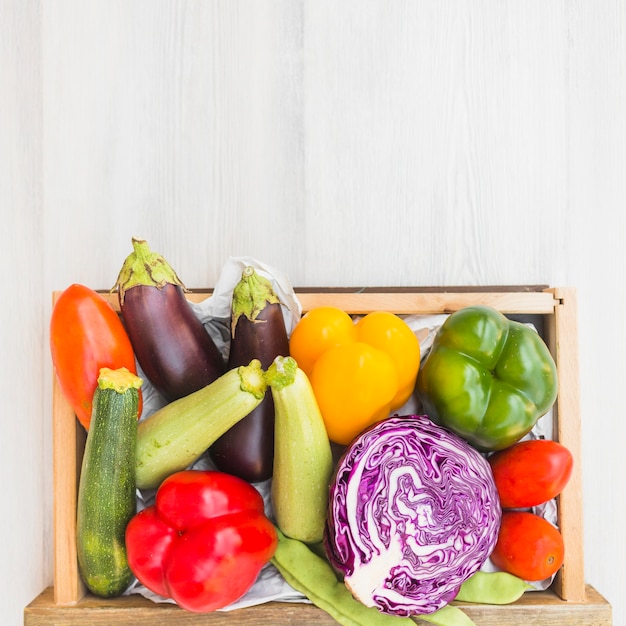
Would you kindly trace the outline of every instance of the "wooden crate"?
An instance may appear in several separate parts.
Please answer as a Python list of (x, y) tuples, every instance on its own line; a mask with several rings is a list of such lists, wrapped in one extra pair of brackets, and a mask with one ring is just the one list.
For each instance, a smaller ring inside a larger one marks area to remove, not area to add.
[[(610, 605), (597, 591), (585, 583), (584, 575), (581, 443), (578, 366), (577, 305), (575, 288), (528, 287), (464, 288), (297, 289), (297, 293), (304, 310), (323, 305), (335, 305), (354, 315), (374, 310), (385, 310), (400, 314), (418, 314), (425, 315), (449, 313), (474, 304), (489, 305), (506, 314), (531, 317), (538, 325), (554, 356), (559, 374), (559, 394), (554, 410), (554, 436), (571, 451), (575, 460), (573, 474), (566, 488), (558, 499), (558, 521), (565, 545), (565, 561), (550, 589), (544, 592), (530, 592), (513, 605), (502, 607), (486, 605), (465, 605), (464, 610), (480, 626), (507, 626), (521, 623), (545, 625), (572, 624), (606, 626), (612, 623)], [(85, 591), (78, 572), (75, 542), (75, 520), (77, 487), (85, 435), (55, 380), (53, 386), (54, 512), (54, 587), (43, 591), (24, 611), (24, 626), (55, 623), (62, 624), (195, 624), (322, 625), (336, 623), (322, 611), (310, 605), (272, 603), (230, 612), (218, 612), (201, 616), (187, 612), (172, 604), (156, 604), (138, 596), (105, 600), (94, 598)], [(199, 302), (211, 295), (209, 289), (189, 293), (190, 301)], [(104, 294), (115, 308), (119, 310), (116, 295)], [(60, 293), (54, 292), (54, 302)]]

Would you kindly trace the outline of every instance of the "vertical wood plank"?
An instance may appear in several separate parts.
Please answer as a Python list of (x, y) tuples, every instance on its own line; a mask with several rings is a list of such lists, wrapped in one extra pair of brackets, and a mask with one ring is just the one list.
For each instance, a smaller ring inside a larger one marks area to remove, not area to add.
[(302, 118), (302, 3), (285, 0), (261, 0), (257, 2), (102, 2), (77, 3), (71, 0), (46, 3), (44, 38), (44, 103), (47, 121), (44, 131), (46, 203), (52, 217), (48, 224), (47, 251), (54, 290), (76, 280), (104, 290), (113, 284), (125, 256), (131, 252), (130, 236), (142, 236), (163, 253), (188, 285), (213, 285), (229, 255), (251, 255), (299, 273), (305, 262), (301, 243), (304, 231), (303, 198), (304, 188)]
[[(515, 284), (545, 281), (545, 267), (561, 267), (563, 248), (550, 244), (541, 234), (561, 229), (567, 218), (566, 199), (562, 192), (567, 180), (566, 76), (563, 71), (567, 52), (564, 5), (560, 3), (529, 3), (407, 2), (352, 1), (337, 3), (326, 1), (306, 3), (305, 38), (305, 103), (307, 213), (317, 212), (319, 219), (307, 222), (306, 249), (312, 255), (324, 245), (327, 251), (297, 279), (298, 284), (366, 284), (429, 284), (448, 285)], [(339, 272), (345, 249), (351, 242), (349, 263)]]
[(55, 377), (53, 384), (53, 482), (54, 496), (53, 507), (54, 529), (54, 600), (57, 605), (75, 604), (84, 596), (86, 591), (78, 570), (76, 536), (77, 489), (80, 473), (80, 467), (85, 438), (79, 431), (78, 422), (71, 406), (65, 398)]
[(41, 313), (48, 298), (42, 278), (44, 237), (42, 196), (42, 146), (41, 0), (10, 0), (0, 2), (0, 265), (2, 269), (3, 285), (10, 298), (0, 315), (0, 473), (3, 486), (3, 514), (0, 520), (0, 591), (2, 602), (2, 624), (13, 626), (22, 623), (23, 608), (41, 588), (51, 582), (52, 574), (47, 558), (51, 544), (49, 517), (51, 505), (51, 484), (49, 468), (50, 430), (44, 415), (44, 407), (49, 400), (43, 385), (45, 347), (45, 322)]
[[(75, 604), (85, 595), (86, 589), (82, 581), (78, 568), (76, 538), (76, 519), (78, 484), (86, 435), (78, 423), (73, 409), (63, 393), (56, 377), (53, 371), (52, 396), (53, 494), (53, 532), (54, 602), (59, 605)], [(56, 291), (52, 298), (52, 309), (62, 292)]]
[(550, 340), (556, 355), (556, 363), (559, 374), (558, 407), (556, 418), (556, 428), (557, 438), (571, 453), (574, 459), (574, 466), (568, 484), (558, 498), (559, 504), (558, 524), (565, 544), (565, 556), (568, 566), (560, 571), (555, 582), (558, 592), (565, 600), (578, 602), (585, 600), (585, 586), (584, 549), (583, 514), (583, 498), (580, 395), (579, 388), (579, 367), (577, 294), (575, 288), (563, 288), (550, 289), (559, 302), (555, 308)]
[(571, 207), (562, 242), (568, 249), (569, 284), (578, 285), (580, 332), (580, 382), (582, 418), (584, 517), (587, 580), (603, 590), (614, 606), (615, 624), (626, 623), (626, 544), (623, 532), (623, 521), (626, 514), (626, 491), (621, 486), (621, 476), (626, 474), (624, 443), (626, 439), (626, 399), (624, 388), (626, 373), (623, 357), (626, 351), (626, 217), (624, 210), (626, 203), (626, 80), (624, 74), (626, 63), (626, 3), (620, 0), (592, 3), (576, 0), (568, 4), (568, 38), (570, 43), (567, 68), (569, 93), (567, 113), (571, 130), (568, 191)]

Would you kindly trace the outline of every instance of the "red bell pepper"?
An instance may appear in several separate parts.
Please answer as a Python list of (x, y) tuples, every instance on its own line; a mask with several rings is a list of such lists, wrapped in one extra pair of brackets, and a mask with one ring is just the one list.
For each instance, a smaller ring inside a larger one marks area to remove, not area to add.
[(208, 612), (222, 608), (242, 597), (254, 583), (261, 569), (273, 557), (278, 541), (275, 528), (265, 514), (263, 499), (257, 490), (241, 478), (217, 471), (185, 470), (171, 475), (163, 481), (157, 491), (154, 504), (142, 510), (131, 519), (126, 530), (126, 543), (129, 566), (136, 577), (146, 588), (163, 597), (172, 598), (181, 608), (196, 612)]
[[(119, 316), (101, 294), (81, 284), (72, 284), (61, 293), (52, 311), (50, 322), (50, 349), (56, 377), (62, 391), (83, 427), (88, 431), (92, 412), (92, 402), (100, 369), (104, 366), (114, 370), (125, 366), (133, 375), (137, 373), (134, 351), (129, 337)], [(142, 396), (139, 390), (138, 416), (142, 411)]]

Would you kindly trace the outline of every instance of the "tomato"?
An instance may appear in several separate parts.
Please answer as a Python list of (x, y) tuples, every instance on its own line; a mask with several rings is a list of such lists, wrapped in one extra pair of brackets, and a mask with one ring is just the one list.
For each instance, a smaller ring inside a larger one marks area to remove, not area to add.
[(495, 566), (526, 581), (539, 581), (547, 579), (557, 572), (564, 560), (564, 545), (562, 537), (558, 529), (545, 519), (532, 513), (523, 511), (504, 511), (502, 517), (498, 540), (490, 558)]
[(396, 369), (390, 357), (384, 352), (362, 342), (354, 342), (336, 346), (327, 350), (319, 357), (314, 366), (310, 377), (310, 381), (331, 441), (345, 446), (364, 429), (375, 422), (388, 417), (391, 403), (398, 389)]
[(493, 454), (488, 458), (499, 494), (502, 508), (527, 508), (544, 503), (560, 494), (570, 479), (573, 467), (573, 458), (571, 453), (565, 446), (555, 441), (538, 439), (518, 442), (512, 446)]
[[(61, 293), (52, 311), (50, 325), (50, 347), (52, 360), (58, 382), (64, 395), (74, 410), (79, 421), (85, 429), (89, 429), (92, 407), (92, 401), (100, 368), (107, 367), (114, 369), (125, 367), (133, 373), (137, 373), (133, 348), (123, 325), (118, 315), (110, 305), (101, 295), (85, 286), (74, 283)], [(139, 415), (141, 413), (141, 393), (140, 395)]]
[(391, 411), (401, 407), (405, 404), (413, 392), (420, 364), (420, 347), (419, 342), (415, 334), (403, 319), (393, 313), (382, 311), (374, 311), (361, 318), (356, 325), (357, 339), (381, 350), (390, 356), (395, 365), (398, 379), (398, 389), (391, 403)]
[(328, 306), (312, 308), (301, 318), (291, 334), (289, 345), (290, 354), (296, 361), (305, 374), (310, 375), (315, 362), (324, 351), (331, 347), (356, 341), (356, 330), (352, 318), (345, 312), (339, 308)]

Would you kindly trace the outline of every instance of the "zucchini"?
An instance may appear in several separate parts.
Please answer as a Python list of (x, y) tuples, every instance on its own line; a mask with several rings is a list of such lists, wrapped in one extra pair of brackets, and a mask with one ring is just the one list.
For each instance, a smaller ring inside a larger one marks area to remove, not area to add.
[(229, 370), (213, 382), (201, 389), (166, 405), (139, 423), (137, 438), (136, 469), (137, 486), (141, 489), (157, 488), (166, 477), (175, 472), (185, 469), (195, 462), (218, 438), (260, 404), (267, 389), (264, 373), (260, 361), (254, 359), (248, 364)]
[(308, 378), (293, 358), (278, 356), (267, 370), (266, 377), (271, 390), (275, 409), (275, 437), (273, 475), (271, 490), (271, 500), (277, 526), (288, 537), (310, 544), (316, 543), (322, 540), (327, 513), (329, 485), (333, 468), (333, 459), (330, 443), (321, 413)]
[(138, 423), (139, 390), (143, 380), (125, 368), (113, 369), (101, 368), (93, 398), (93, 409), (83, 457), (77, 500), (77, 530), (76, 537), (79, 571), (86, 586), (94, 595), (107, 598), (121, 595), (132, 581), (133, 576), (128, 564), (125, 543), (126, 526), (136, 511), (135, 453)]

